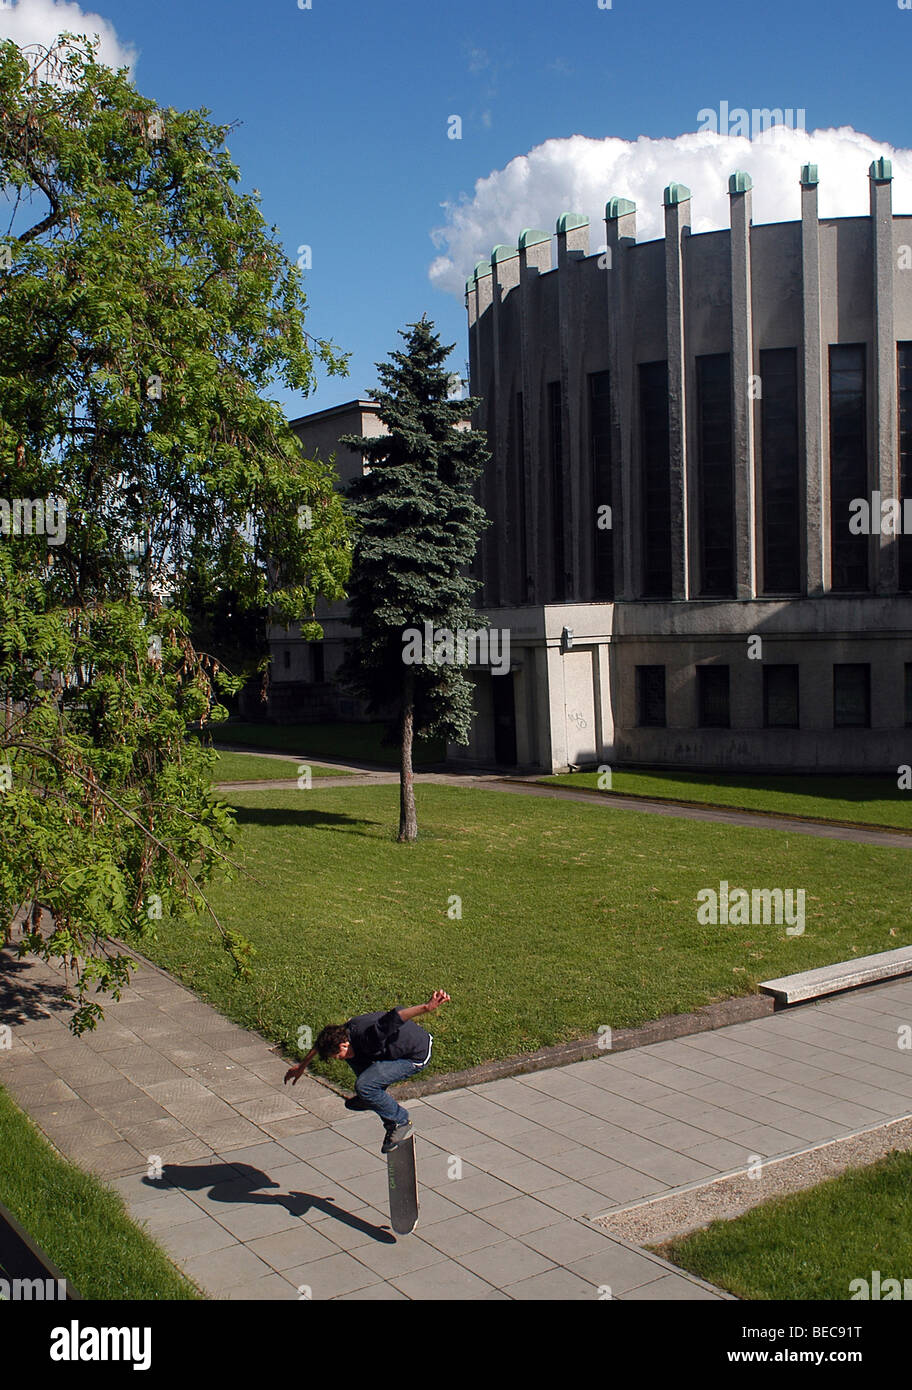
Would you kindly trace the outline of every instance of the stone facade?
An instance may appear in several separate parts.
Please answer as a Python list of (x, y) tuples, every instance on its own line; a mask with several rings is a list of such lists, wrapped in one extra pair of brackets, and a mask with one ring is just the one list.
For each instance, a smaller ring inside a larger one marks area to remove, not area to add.
[(557, 221), (555, 265), (550, 233), (526, 229), (515, 247), (498, 246), (467, 283), (471, 393), (484, 399), (474, 426), (487, 430), (493, 457), (480, 496), (493, 521), (481, 556), (481, 612), (512, 635), (510, 678), (477, 672), (479, 714), (470, 748), (450, 750), (454, 760), (552, 770), (606, 763), (768, 770), (895, 771), (912, 748), (912, 537), (851, 532), (847, 498), (912, 496), (912, 217), (892, 215), (890, 162), (878, 159), (870, 170), (870, 217), (819, 219), (816, 166), (801, 170), (801, 221), (753, 226), (749, 175), (731, 175), (731, 228), (692, 236), (689, 190), (673, 183), (665, 191), (665, 239), (638, 244), (634, 204), (615, 197), (606, 206), (604, 246), (591, 254), (588, 220), (566, 213)]

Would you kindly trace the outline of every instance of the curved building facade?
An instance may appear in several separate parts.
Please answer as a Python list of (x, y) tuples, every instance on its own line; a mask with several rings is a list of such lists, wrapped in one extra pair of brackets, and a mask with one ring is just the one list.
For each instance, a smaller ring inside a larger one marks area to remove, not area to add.
[(801, 221), (752, 225), (750, 176), (731, 175), (729, 229), (691, 235), (689, 189), (672, 183), (664, 193), (665, 239), (637, 242), (635, 205), (618, 197), (607, 202), (604, 243), (591, 253), (588, 219), (568, 212), (557, 220), (555, 265), (550, 232), (525, 229), (514, 246), (498, 246), (467, 283), (471, 394), (484, 398), (474, 425), (487, 431), (492, 455), (480, 496), (492, 521), (480, 558), (481, 612), (510, 635), (510, 675), (476, 671), (478, 717), (471, 747), (450, 750), (455, 759), (549, 770), (611, 762), (664, 766), (893, 771), (910, 758), (912, 727), (912, 217), (893, 215), (890, 161), (876, 160), (870, 170), (870, 216), (820, 219), (816, 165), (801, 169)]

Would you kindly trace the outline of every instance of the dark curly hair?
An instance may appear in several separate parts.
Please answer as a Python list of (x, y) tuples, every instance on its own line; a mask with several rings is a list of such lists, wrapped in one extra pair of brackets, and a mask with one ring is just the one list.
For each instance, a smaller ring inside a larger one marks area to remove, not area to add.
[(322, 1029), (315, 1041), (315, 1047), (322, 1061), (326, 1061), (336, 1056), (342, 1044), (348, 1041), (349, 1037), (347, 1029), (341, 1025), (331, 1025)]

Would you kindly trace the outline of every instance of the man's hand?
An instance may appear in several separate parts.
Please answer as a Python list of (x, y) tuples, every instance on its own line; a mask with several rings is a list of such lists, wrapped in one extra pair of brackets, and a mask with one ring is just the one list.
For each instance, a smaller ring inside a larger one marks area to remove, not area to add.
[(442, 990), (435, 990), (425, 1007), (428, 1012), (433, 1012), (442, 1004), (446, 1002), (450, 1002), (450, 996)]
[(299, 1064), (290, 1068), (285, 1075), (284, 1080), (285, 1085), (291, 1078), (293, 1086), (304, 1073), (307, 1066), (307, 1060)]

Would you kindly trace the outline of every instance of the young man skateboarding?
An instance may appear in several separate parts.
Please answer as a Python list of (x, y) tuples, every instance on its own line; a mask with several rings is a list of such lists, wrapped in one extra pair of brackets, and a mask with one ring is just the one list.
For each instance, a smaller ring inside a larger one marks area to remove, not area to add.
[(388, 1153), (397, 1145), (408, 1139), (412, 1132), (408, 1114), (386, 1091), (391, 1084), (404, 1079), (424, 1067), (430, 1059), (433, 1038), (425, 1029), (411, 1021), (418, 1016), (436, 1011), (451, 996), (437, 989), (426, 1004), (355, 1016), (344, 1025), (330, 1025), (320, 1032), (313, 1047), (301, 1063), (289, 1069), (284, 1079), (294, 1084), (317, 1054), (324, 1061), (337, 1058), (347, 1061), (356, 1075), (356, 1096), (344, 1102), (349, 1109), (374, 1109), (382, 1119), (386, 1133), (381, 1152)]

